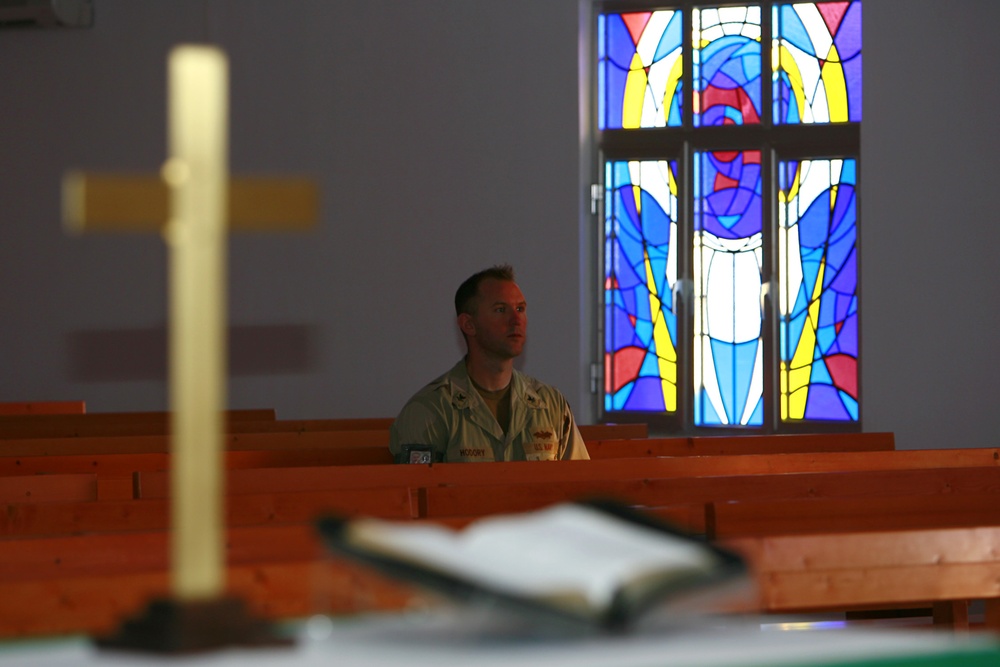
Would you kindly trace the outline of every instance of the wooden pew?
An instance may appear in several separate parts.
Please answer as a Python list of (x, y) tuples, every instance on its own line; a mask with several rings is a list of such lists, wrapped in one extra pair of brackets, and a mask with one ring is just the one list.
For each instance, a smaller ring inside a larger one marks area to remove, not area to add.
[[(56, 438), (73, 437), (160, 435), (169, 434), (170, 424), (169, 412), (144, 412), (140, 413), (91, 413), (84, 416), (61, 414), (57, 416), (34, 414), (19, 418), (0, 417), (0, 439)], [(277, 420), (273, 410), (227, 410), (227, 433), (312, 432), (345, 431), (388, 431), (395, 418), (357, 418), (298, 420)], [(585, 440), (644, 438), (648, 436), (648, 426), (644, 424), (588, 424), (578, 426)]]
[[(752, 565), (761, 595), (762, 610), (775, 613), (893, 607), (933, 606), (939, 615), (938, 622), (949, 621), (960, 628), (968, 625), (966, 600), (986, 600), (986, 629), (1000, 631), (1000, 526), (745, 537), (722, 540), (722, 544), (744, 555)], [(942, 610), (959, 610), (953, 614)]]
[[(621, 496), (639, 503), (636, 492), (656, 494), (660, 488), (679, 489), (700, 479), (700, 484), (723, 484), (716, 497), (679, 498), (662, 502), (667, 505), (686, 505), (730, 499), (761, 498), (739, 494), (761, 493), (761, 482), (752, 483), (750, 478), (765, 475), (800, 475), (778, 479), (770, 489), (775, 490), (821, 478), (801, 477), (808, 473), (829, 473), (937, 470), (937, 476), (947, 475), (947, 470), (962, 468), (1000, 474), (996, 449), (972, 449), (964, 450), (921, 450), (890, 452), (795, 454), (772, 456), (687, 457), (646, 460), (641, 459), (582, 462), (480, 464), (471, 469), (462, 464), (427, 466), (360, 465), (355, 467), (325, 466), (273, 468), (260, 465), (308, 462), (311, 452), (293, 460), (269, 451), (226, 452), (229, 496), (250, 494), (374, 487), (399, 487), (420, 488), (424, 504), (437, 517), (457, 514), (450, 507), (464, 508), (471, 515), (529, 508), (583, 494)], [(0, 482), (17, 489), (6, 494), (7, 502), (37, 502), (58, 497), (79, 498), (81, 484), (91, 488), (96, 476), (97, 490), (82, 498), (96, 497), (101, 499), (164, 498), (169, 493), (169, 456), (165, 454), (120, 455), (0, 459), (1, 468), (14, 468), (0, 476)], [(797, 497), (808, 497), (821, 493), (815, 489), (793, 486)], [(518, 490), (516, 500), (494, 489), (497, 485)], [(874, 492), (885, 496), (884, 475), (876, 478)], [(362, 447), (355, 452), (360, 456), (377, 452), (384, 457), (385, 451)], [(54, 489), (60, 484), (68, 485), (62, 497)], [(531, 502), (528, 507), (512, 507), (519, 502)], [(44, 468), (47, 460), (60, 465)]]
[[(944, 528), (971, 528), (987, 526), (1000, 526), (1000, 488), (994, 488), (983, 492), (927, 495), (909, 495), (854, 498), (821, 498), (803, 499), (795, 502), (753, 501), (746, 500), (710, 503), (706, 506), (706, 535), (713, 539), (791, 535)], [(934, 601), (907, 615), (931, 615), (936, 625), (946, 625), (955, 629), (969, 630), (968, 600), (952, 600), (944, 602)], [(854, 618), (871, 617), (865, 610), (851, 612)]]
[[(72, 414), (27, 414), (0, 416), (0, 439), (52, 438), (81, 437), (97, 435), (148, 435), (165, 434), (169, 429), (170, 413), (161, 411), (131, 412), (115, 412)], [(272, 409), (247, 409), (243, 410), (227, 410), (225, 414), (227, 424), (231, 426), (244, 422), (251, 422), (257, 424), (256, 428), (262, 428), (262, 424), (276, 421), (276, 412)]]
[[(312, 450), (314, 454), (309, 458), (314, 461), (330, 460), (330, 464), (353, 465), (359, 463), (393, 462), (388, 450), (389, 433), (387, 429), (340, 429), (322, 430), (318, 427), (302, 428), (278, 421), (273, 422), (233, 421), (225, 436), (225, 449), (232, 451), (264, 451), (283, 452)], [(34, 437), (18, 438), (0, 438), (0, 459), (13, 457), (20, 458), (46, 456), (86, 456), (108, 454), (144, 454), (169, 452), (170, 436), (164, 432), (148, 434), (132, 433), (119, 433), (100, 435), (81, 435), (84, 429), (73, 427), (71, 435), (43, 437), (37, 431)], [(379, 453), (327, 454), (323, 456), (318, 452), (331, 449), (357, 449), (363, 447), (385, 450)], [(587, 429), (597, 433), (610, 433), (619, 425), (594, 425)], [(640, 433), (645, 425), (623, 425), (629, 429), (621, 429), (621, 433)], [(144, 428), (153, 422), (140, 422)]]
[[(164, 454), (170, 451), (170, 436), (163, 434), (153, 435), (76, 437), (15, 439), (0, 440), (0, 457), (59, 456), (72, 456), (110, 454)], [(386, 449), (388, 445), (388, 431), (381, 430), (367, 431), (298, 432), (286, 431), (267, 433), (229, 433), (224, 436), (224, 448), (230, 451), (265, 451), (320, 450), (334, 448), (372, 446)]]
[[(109, 634), (124, 618), (138, 613), (149, 599), (169, 593), (167, 533), (160, 531), (32, 540), (12, 557), (32, 574), (17, 573), (17, 567), (5, 568), (0, 578), (0, 638), (86, 633)], [(311, 525), (232, 528), (227, 533), (228, 592), (245, 600), (254, 612), (273, 619), (301, 618), (318, 612), (335, 614), (405, 608), (423, 600), (407, 588), (389, 582), (364, 568), (330, 556), (322, 549)]]
[[(963, 449), (926, 454), (918, 452), (877, 452), (861, 455), (868, 466), (886, 465), (886, 469), (857, 472), (831, 472), (852, 458), (843, 456), (717, 457), (742, 463), (743, 475), (713, 475), (711, 457), (688, 459), (689, 472), (696, 465), (705, 476), (695, 478), (671, 477), (669, 464), (649, 472), (651, 461), (639, 462), (648, 473), (637, 479), (634, 464), (626, 461), (562, 462), (544, 466), (520, 463), (467, 466), (375, 466), (397, 484), (405, 482), (425, 484), (419, 489), (401, 486), (393, 487), (401, 499), (385, 501), (406, 516), (433, 516), (452, 520), (463, 511), (466, 518), (481, 513), (529, 509), (568, 498), (595, 495), (617, 495), (656, 512), (679, 507), (696, 508), (708, 498), (731, 492), (742, 498), (778, 498), (782, 492), (793, 498), (820, 498), (831, 493), (864, 498), (866, 502), (896, 493), (937, 494), (950, 499), (966, 493), (982, 497), (998, 487), (996, 450), (977, 450), (966, 455)], [(230, 520), (255, 525), (259, 523), (291, 522), (293, 527), (307, 530), (308, 517), (331, 499), (305, 501), (306, 493), (277, 492), (260, 496), (234, 494), (228, 499), (237, 509)], [(317, 565), (306, 560), (271, 562), (262, 556), (264, 563), (242, 562), (233, 566), (232, 572), (254, 572), (257, 582), (266, 568), (272, 581), (285, 582), (275, 588), (269, 586), (267, 598), (254, 592), (252, 604), (270, 605), (271, 613), (280, 606), (283, 610), (303, 609), (302, 597), (284, 593), (284, 585), (294, 589), (289, 572), (316, 571)], [(109, 576), (83, 566), (39, 574), (39, 581), (13, 583), (25, 586), (25, 595), (44, 590), (86, 590), (95, 595), (91, 582)], [(965, 468), (909, 468), (893, 473), (894, 464), (909, 460), (908, 466), (930, 465), (936, 457), (949, 455), (952, 463), (976, 466)], [(970, 596), (955, 588), (942, 598), (929, 598), (917, 602), (937, 603), (937, 609), (959, 609), (958, 603)], [(366, 499), (358, 498), (353, 510), (366, 514), (387, 489), (360, 489), (374, 494)], [(799, 469), (815, 471), (775, 474), (775, 468), (762, 463), (768, 459), (797, 463)], [(136, 522), (124, 526), (120, 523), (103, 525), (90, 524), (91, 529), (145, 531), (147, 524)], [(903, 605), (914, 601), (891, 599), (873, 603), (829, 604), (838, 609), (872, 605)], [(121, 576), (145, 581), (162, 581), (161, 573), (138, 571)], [(120, 504), (112, 511), (112, 503), (89, 503), (113, 514), (133, 510), (136, 504)], [(161, 500), (145, 501), (147, 510), (158, 503), (157, 521), (165, 521), (165, 502)], [(329, 470), (320, 470), (322, 474), (306, 481), (330, 483)], [(44, 511), (34, 515), (34, 530), (40, 529), (42, 516), (56, 516)], [(451, 476), (460, 472), (473, 480), (467, 487)], [(995, 603), (990, 603), (988, 616), (994, 620), (1000, 617)], [(275, 513), (275, 502), (288, 502), (290, 509)], [(141, 553), (136, 557), (141, 569), (151, 565)], [(276, 558), (299, 558), (303, 554), (286, 552)], [(323, 577), (345, 576), (338, 567)], [(766, 609), (776, 611), (804, 610), (791, 606)], [(562, 481), (552, 483), (550, 474), (557, 470)], [(592, 479), (596, 470), (612, 479)], [(89, 550), (76, 543), (80, 559)], [(48, 510), (55, 505), (38, 505), (37, 510)], [(262, 471), (250, 470), (248, 480)], [(83, 517), (83, 526), (96, 517)], [(0, 610), (0, 624), (8, 612)], [(288, 479), (302, 481), (301, 477), (293, 476)], [(49, 573), (59, 580), (55, 585)], [(614, 475), (632, 475), (630, 479)], [(100, 541), (85, 544), (108, 544)]]
[[(746, 473), (869, 468), (878, 469), (901, 467), (932, 467), (1000, 464), (1000, 450), (980, 448), (971, 449), (890, 451), (849, 454), (834, 452), (801, 454), (682, 457), (652, 464), (652, 470), (676, 470), (695, 475), (716, 473), (727, 474), (734, 471)], [(56, 454), (0, 456), (0, 476), (11, 475), (83, 472), (118, 475), (141, 471), (167, 470), (170, 456), (165, 453), (113, 454)], [(227, 452), (227, 468), (369, 465), (392, 463), (392, 457), (385, 447), (347, 446), (311, 449), (281, 449), (275, 448)], [(32, 450), (28, 445), (16, 451)]]
[[(899, 531), (728, 539), (724, 544), (746, 555), (756, 573), (764, 611), (784, 613), (986, 599), (989, 628), (996, 630), (996, 605), (1000, 592), (998, 543), (1000, 528)], [(49, 632), (105, 631), (127, 613), (134, 612), (145, 597), (166, 591), (167, 532), (145, 532), (21, 540), (0, 573), (5, 595), (0, 600), (0, 631), (8, 636), (37, 634), (42, 627)], [(382, 598), (359, 568), (326, 557), (309, 525), (230, 528), (227, 537), (231, 590), (271, 617), (301, 616), (309, 613), (346, 611), (337, 605), (349, 598), (350, 611), (383, 609), (409, 601), (405, 592)], [(342, 587), (336, 600), (324, 585), (335, 579)], [(263, 586), (250, 587), (242, 577), (252, 572)]]
[(86, 406), (85, 401), (29, 401), (27, 402), (0, 402), (0, 416), (23, 415), (86, 414)]
[[(465, 465), (324, 467), (272, 469), (230, 469), (226, 488), (230, 496), (358, 488), (418, 488), (423, 516), (473, 515), (530, 509), (563, 499), (599, 495), (622, 498), (641, 506), (693, 505), (730, 499), (747, 500), (852, 496), (863, 498), (905, 493), (918, 484), (917, 494), (964, 494), (996, 489), (1000, 479), (994, 449), (926, 450), (863, 453), (853, 461), (841, 454), (686, 458), (649, 461), (561, 462), (543, 465), (516, 463)], [(127, 479), (122, 470), (107, 472), (107, 481), (143, 499), (168, 497), (170, 476), (164, 471), (142, 471)], [(35, 482), (49, 489), (61, 479), (60, 475), (24, 477), (17, 493), (8, 497), (25, 503), (24, 491)], [(64, 475), (74, 486), (80, 478), (92, 485), (92, 472), (83, 477)], [(227, 457), (255, 456), (254, 452), (229, 452)], [(102, 498), (127, 497), (124, 491), (116, 495), (102, 494)], [(167, 456), (159, 455), (159, 466), (165, 468)], [(134, 456), (122, 455), (128, 463), (134, 462)]]
[(981, 492), (863, 497), (806, 498), (795, 502), (738, 500), (710, 503), (706, 506), (706, 533), (711, 539), (817, 533), (873, 531), (886, 530), (1000, 525), (1000, 488), (991, 488)]
[[(856, 473), (790, 473), (691, 478), (646, 478), (635, 480), (582, 480), (554, 483), (543, 480), (532, 483), (516, 483), (516, 479), (508, 476), (504, 489), (498, 489), (491, 483), (467, 486), (433, 485), (449, 478), (441, 470), (464, 468), (480, 482), (492, 480), (493, 476), (470, 472), (495, 468), (532, 472), (543, 467), (527, 464), (486, 464), (481, 466), (381, 466), (382, 469), (424, 476), (431, 484), (414, 498), (412, 490), (399, 504), (409, 515), (428, 516), (450, 516), (534, 508), (550, 502), (588, 495), (634, 494), (629, 497), (637, 505), (657, 509), (684, 502), (697, 503), (719, 495), (722, 483), (729, 482), (729, 489), (746, 497), (755, 489), (761, 497), (776, 497), (767, 494), (783, 492), (793, 497), (807, 497), (838, 492), (846, 496), (870, 494), (875, 498), (894, 493), (951, 494), (996, 489), (999, 478), (995, 466), (966, 469), (867, 471)], [(616, 469), (621, 473), (627, 469), (620, 463), (609, 465), (593, 462), (567, 462), (549, 465), (569, 469), (584, 467)], [(57, 573), (69, 572), (69, 580), (76, 582), (82, 577), (101, 577), (100, 568), (95, 565), (95, 570), (64, 568)], [(260, 504), (246, 508), (248, 521), (262, 521), (272, 509)], [(89, 553), (98, 558), (88, 545), (105, 545), (109, 542), (75, 542), (76, 551), (69, 564)], [(320, 506), (314, 505), (298, 514), (287, 514), (288, 520), (297, 521)], [(44, 573), (39, 573), (39, 585), (62, 587)], [(886, 472), (897, 478), (905, 477), (910, 487), (886, 477)], [(136, 562), (149, 564), (148, 555), (136, 554)], [(357, 509), (364, 511), (369, 500), (359, 502)], [(902, 604), (895, 600), (887, 600), (878, 604)], [(237, 567), (257, 567), (262, 565), (245, 563)], [(789, 480), (795, 480), (797, 484), (780, 486)], [(378, 496), (385, 491), (368, 489)], [(20, 559), (31, 559), (27, 554)], [(239, 500), (235, 495), (229, 501)]]
[(653, 509), (657, 507), (745, 499), (764, 499), (794, 502), (801, 498), (824, 497), (855, 497), (859, 498), (909, 494), (919, 495), (981, 493), (1000, 486), (1000, 469), (977, 467), (844, 472), (794, 473), (637, 479), (554, 482), (543, 484), (511, 484), (501, 489), (495, 486), (439, 486), (426, 488), (426, 516), (480, 515), (514, 511), (527, 511), (561, 500), (603, 496), (620, 500), (638, 507)]
[[(279, 421), (271, 422), (240, 421), (231, 423), (225, 439), (225, 448), (231, 452), (260, 452), (256, 458), (262, 466), (350, 465), (392, 463), (392, 457), (388, 450), (389, 433), (386, 429), (360, 430), (349, 428), (323, 430), (313, 422), (309, 428), (298, 428)], [(136, 455), (134, 470), (163, 469), (162, 459), (145, 456), (156, 467), (150, 468), (142, 463), (143, 455), (168, 454), (170, 446), (169, 434), (83, 436), (77, 427), (70, 436), (18, 438), (0, 439), (0, 474), (35, 474), (45, 472), (65, 472), (87, 466), (91, 469), (122, 471), (127, 464), (124, 459), (115, 460), (107, 455)], [(593, 425), (586, 428), (599, 435), (613, 432), (637, 434), (645, 431), (645, 425)], [(368, 420), (351, 420), (359, 425)], [(244, 456), (243, 460), (250, 461), (255, 457)]]
[(62, 501), (85, 501), (98, 499), (98, 485), (97, 476), (92, 473), (78, 473), (76, 474), (0, 477), (0, 503), (42, 503)]
[[(12, 476), (88, 472), (96, 473), (100, 477), (130, 476), (137, 471), (164, 471), (169, 469), (170, 453), (126, 454), (116, 454), (29, 456), (0, 456), (0, 477)], [(309, 467), (315, 466), (392, 464), (392, 457), (386, 448), (363, 446), (325, 449), (225, 451), (225, 466), (229, 468)]]
[[(862, 498), (909, 494), (919, 495), (983, 493), (1000, 487), (1000, 468), (993, 466), (888, 469), (878, 470), (742, 474), (694, 476), (681, 472), (672, 476), (667, 472), (649, 470), (648, 460), (643, 472), (638, 473), (624, 461), (608, 462), (620, 465), (603, 466), (590, 462), (563, 462), (539, 466), (512, 463), (479, 465), (493, 468), (456, 474), (453, 469), (467, 465), (405, 466), (252, 470), (232, 470), (229, 475), (230, 497), (244, 493), (266, 493), (380, 486), (405, 486), (418, 489), (419, 516), (437, 519), (531, 510), (559, 501), (598, 497), (614, 498), (655, 512), (668, 507), (696, 507), (683, 515), (682, 525), (697, 532), (705, 532), (704, 504), (726, 500), (771, 500), (788, 502), (815, 497), (851, 497)], [(168, 490), (164, 474), (139, 472), (135, 489), (138, 497), (166, 497)], [(546, 475), (537, 468), (553, 467)]]
[(703, 436), (636, 439), (587, 440), (588, 451), (592, 459), (645, 457), (652, 456), (703, 456), (753, 454), (774, 454), (820, 452), (834, 452), (890, 451), (895, 449), (894, 434), (890, 432), (871, 432), (865, 433), (777, 434), (750, 434), (734, 436)]
[[(317, 516), (330, 513), (346, 516), (375, 516), (387, 519), (414, 519), (420, 517), (419, 494), (417, 490), (404, 487), (370, 488), (230, 496), (225, 503), (226, 525), (233, 527), (264, 525), (310, 524)], [(70, 500), (59, 502), (7, 504), (5, 512), (0, 513), (0, 538), (37, 536), (65, 536), (77, 534), (166, 530), (169, 526), (169, 502), (165, 499), (136, 500), (120, 499), (95, 501), (91, 498), (86, 501)]]
[[(435, 487), (449, 485), (465, 487), (514, 484), (603, 483), (652, 483), (658, 480), (669, 480), (671, 485), (681, 485), (690, 479), (714, 476), (750, 480), (763, 474), (843, 472), (861, 470), (869, 473), (918, 468), (975, 468), (994, 475), (1000, 474), (996, 448), (962, 450), (918, 450), (856, 453), (853, 457), (840, 454), (792, 454), (777, 456), (687, 457), (643, 459), (611, 459), (599, 461), (563, 461), (542, 463), (512, 462), (477, 464), (437, 464), (429, 466), (374, 466), (259, 469), (232, 469), (227, 476), (227, 492), (231, 494), (399, 485)], [(164, 497), (168, 489), (168, 476), (163, 472), (139, 472), (135, 475), (138, 497)], [(816, 494), (804, 492), (805, 497)]]
[[(131, 471), (167, 469), (169, 441), (145, 437), (131, 444), (119, 438), (108, 440), (101, 438), (19, 440), (0, 441), (0, 475), (55, 473), (94, 471), (113, 474), (124, 474)], [(307, 437), (295, 437), (298, 433), (266, 437), (261, 434), (228, 437), (227, 444), (231, 450), (228, 459), (228, 467), (281, 467), (388, 464), (393, 461), (384, 443), (385, 433), (377, 431), (352, 431), (347, 434), (335, 433), (327, 435), (311, 434)], [(770, 463), (747, 463), (746, 471), (797, 460), (790, 455), (776, 455)], [(627, 452), (649, 456), (648, 448), (624, 450), (622, 459)], [(869, 466), (880, 466), (876, 458), (858, 460)], [(740, 461), (746, 459), (732, 458), (732, 466), (741, 467)], [(248, 448), (239, 455), (236, 448)], [(957, 452), (956, 457), (964, 450), (949, 450)]]
[[(171, 426), (168, 417), (143, 420), (103, 421), (59, 420), (23, 420), (15, 424), (7, 424), (0, 418), (0, 438), (7, 439), (97, 437), (122, 436), (163, 435), (169, 434)], [(225, 431), (229, 433), (310, 432), (339, 431), (386, 430), (392, 420), (379, 419), (346, 419), (298, 420), (256, 419), (253, 414), (226, 419)]]

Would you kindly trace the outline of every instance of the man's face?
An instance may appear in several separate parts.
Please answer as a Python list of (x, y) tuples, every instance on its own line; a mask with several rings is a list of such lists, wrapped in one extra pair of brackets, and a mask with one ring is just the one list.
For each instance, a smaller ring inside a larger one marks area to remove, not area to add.
[(500, 359), (511, 359), (521, 354), (526, 338), (527, 319), (525, 298), (515, 282), (488, 278), (479, 284), (476, 301), (476, 309), (474, 314), (463, 316), (462, 328), (468, 339), (470, 346), (475, 345), (488, 356)]

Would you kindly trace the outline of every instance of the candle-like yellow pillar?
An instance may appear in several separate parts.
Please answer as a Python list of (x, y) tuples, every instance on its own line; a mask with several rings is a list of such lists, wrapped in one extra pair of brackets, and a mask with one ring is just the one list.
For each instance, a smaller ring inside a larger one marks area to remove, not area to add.
[(179, 46), (170, 53), (168, 73), (169, 101), (169, 158), (162, 170), (170, 189), (170, 217), (163, 233), (170, 247), (170, 400), (172, 412), (172, 583), (175, 596), (182, 601), (210, 599), (221, 595), (225, 585), (223, 482), (223, 435), (222, 412), (225, 408), (226, 346), (226, 208), (228, 196), (227, 133), (228, 101), (228, 67), (225, 55), (218, 48), (199, 46)]

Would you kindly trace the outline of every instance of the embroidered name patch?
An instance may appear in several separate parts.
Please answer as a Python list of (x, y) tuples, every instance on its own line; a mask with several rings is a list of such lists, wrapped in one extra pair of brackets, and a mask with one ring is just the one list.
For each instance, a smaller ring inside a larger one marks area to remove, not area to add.
[(460, 448), (459, 452), (462, 457), (471, 457), (480, 458), (486, 455), (485, 449), (479, 448)]

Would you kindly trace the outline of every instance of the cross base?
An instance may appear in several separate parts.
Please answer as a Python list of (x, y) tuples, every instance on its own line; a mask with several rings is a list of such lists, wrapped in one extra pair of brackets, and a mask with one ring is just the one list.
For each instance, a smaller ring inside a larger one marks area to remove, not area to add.
[(114, 636), (96, 639), (96, 645), (103, 649), (120, 649), (152, 653), (178, 654), (207, 651), (230, 647), (262, 647), (291, 646), (295, 642), (290, 638), (279, 636), (269, 622), (251, 615), (241, 599), (225, 597), (203, 601), (181, 601), (173, 599), (155, 599), (138, 615), (125, 621)]

